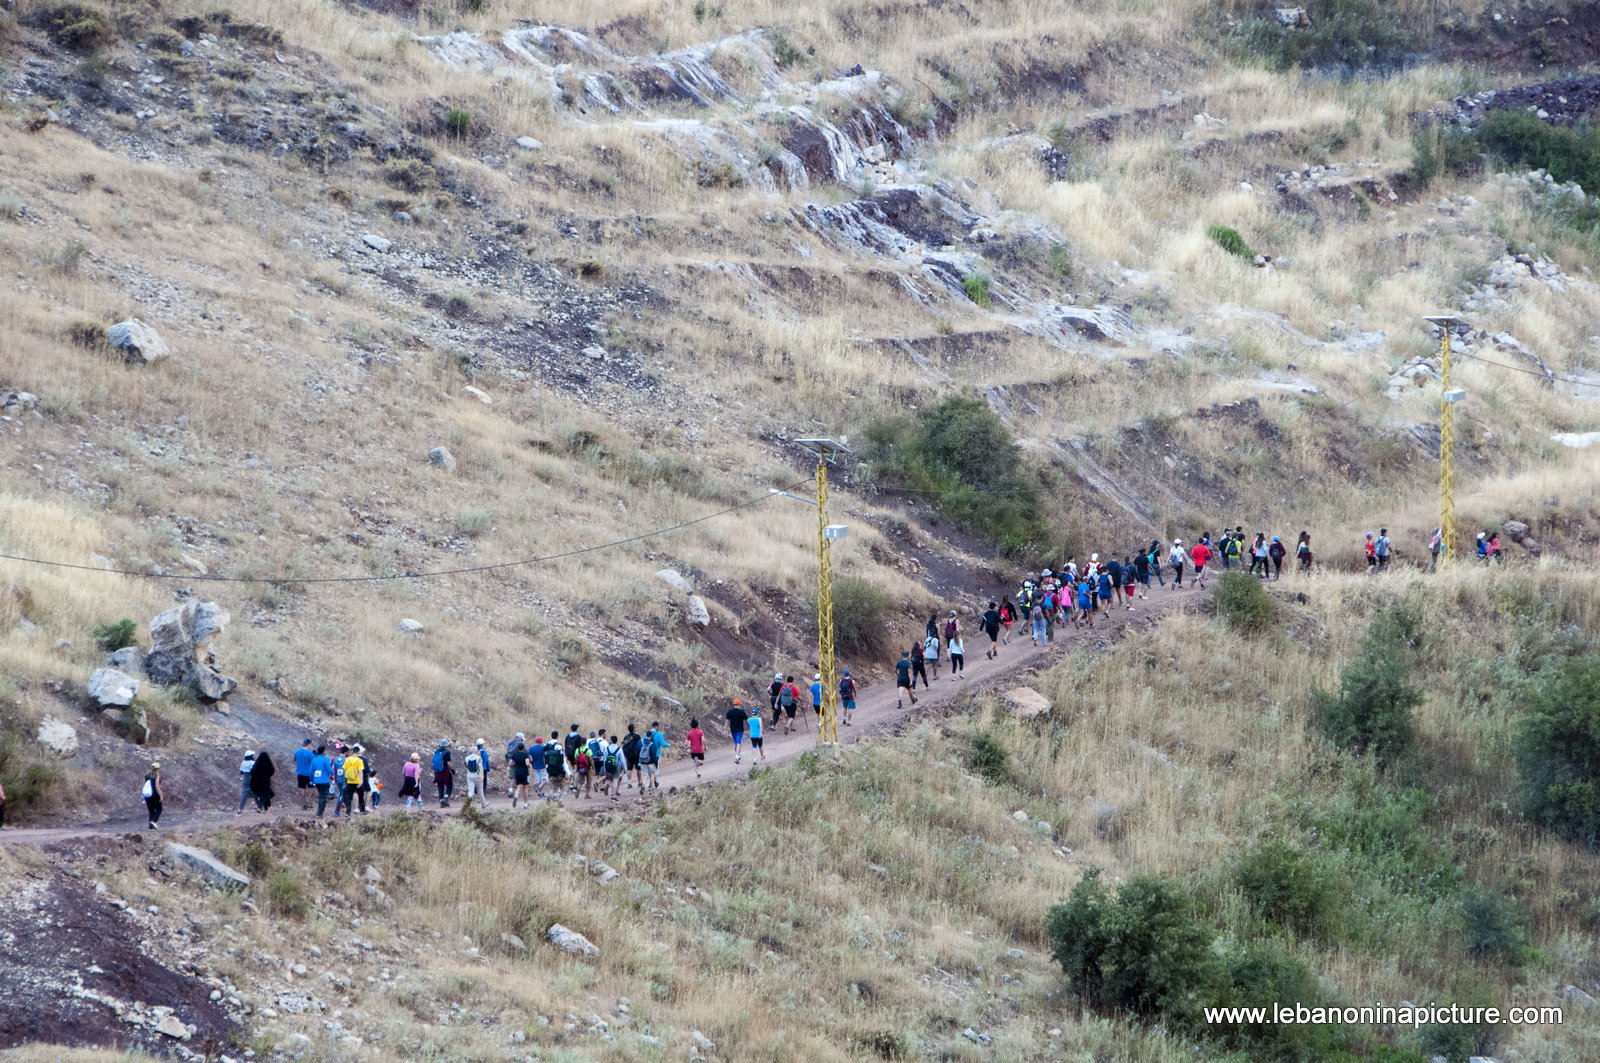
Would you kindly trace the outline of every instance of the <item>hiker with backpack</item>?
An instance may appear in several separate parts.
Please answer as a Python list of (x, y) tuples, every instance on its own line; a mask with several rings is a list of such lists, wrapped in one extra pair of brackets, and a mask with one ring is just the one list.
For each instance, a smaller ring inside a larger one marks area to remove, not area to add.
[(447, 808), (453, 792), (454, 771), (452, 765), (452, 756), (449, 739), (441, 739), (432, 756), (431, 766), (440, 808)]
[(344, 787), (342, 797), (342, 801), (346, 818), (354, 815), (358, 807), (361, 815), (368, 815), (365, 785), (366, 779), (362, 746), (356, 745), (346, 755), (342, 768), (342, 780)]
[(784, 716), (784, 734), (790, 734), (795, 728), (795, 719), (801, 695), (793, 676), (789, 675), (786, 679), (778, 695), (779, 706)]
[[(523, 809), (529, 808), (528, 789), (531, 772), (531, 757), (525, 743), (518, 741), (513, 750), (509, 767), (512, 788), (511, 807), (516, 810), (519, 799)], [(469, 771), (469, 803), (471, 799), (471, 776)]]
[(1286, 551), (1279, 536), (1272, 536), (1271, 541), (1267, 548), (1268, 552), (1268, 557), (1273, 567), (1273, 574), (1271, 578), (1275, 581), (1281, 577), (1281, 568), (1283, 560), (1286, 555)]
[(1145, 551), (1146, 560), (1152, 575), (1155, 577), (1158, 586), (1165, 587), (1165, 581), (1162, 569), (1162, 553), (1160, 543), (1156, 540), (1152, 540)]
[(734, 762), (738, 765), (742, 760), (743, 743), (747, 729), (748, 714), (744, 710), (740, 699), (734, 698), (726, 715), (731, 739), (735, 753)]
[(632, 780), (632, 785), (636, 785), (640, 790), (644, 787), (640, 760), (642, 739), (637, 732), (635, 723), (631, 721), (627, 725), (627, 732), (621, 743), (624, 760), (624, 768), (625, 778)]
[(159, 762), (152, 762), (141, 789), (141, 795), (146, 806), (149, 830), (154, 831), (158, 829), (158, 824), (163, 811), (163, 797), (160, 778), (161, 766)]
[(996, 602), (991, 600), (980, 621), (980, 628), (991, 644), (986, 650), (986, 659), (996, 659), (998, 649), (1001, 626), (1000, 614)]
[(581, 788), (581, 797), (587, 799), (591, 797), (593, 792), (593, 776), (594, 766), (591, 748), (586, 742), (577, 747), (574, 758), (574, 776), (573, 793), (578, 794)]
[[(844, 669), (839, 684), (839, 693), (841, 704), (843, 723), (847, 726), (851, 725), (853, 714), (856, 709), (856, 697), (857, 687), (849, 669)], [(765, 759), (763, 751), (762, 758)]]
[(929, 686), (926, 663), (923, 653), (922, 642), (919, 640), (914, 642), (908, 654), (912, 667), (912, 675), (911, 690), (915, 688), (916, 679), (920, 677), (925, 689)]
[(909, 651), (903, 651), (899, 660), (896, 664), (896, 678), (897, 708), (904, 708), (904, 696), (908, 696), (914, 706), (917, 701), (914, 691), (915, 687), (915, 680), (913, 670), (913, 663)]
[[(1379, 573), (1386, 571), (1391, 559), (1391, 541), (1388, 535), (1387, 528), (1380, 528), (1378, 537), (1374, 543), (1374, 550), (1376, 558)], [(1497, 541), (1493, 541), (1490, 546), (1497, 547)]]
[[(662, 752), (670, 746), (660, 728), (659, 721), (653, 721), (640, 746), (640, 757), (643, 780), (641, 784), (641, 792), (647, 787), (652, 790), (659, 789), (658, 775)], [(759, 714), (754, 714), (751, 719), (759, 719)]]
[(932, 679), (936, 680), (939, 678), (940, 642), (937, 635), (926, 635), (922, 644), (922, 654), (925, 668), (931, 673)]
[(1002, 646), (1009, 645), (1009, 638), (1011, 630), (1017, 616), (1017, 608), (1008, 596), (1003, 596), (998, 612), (1001, 631), (1000, 643)]
[(256, 754), (254, 750), (246, 750), (238, 768), (240, 783), (240, 793), (236, 816), (242, 815), (246, 805), (252, 799), (252, 787), (251, 783)]
[(613, 802), (619, 801), (625, 760), (620, 745), (614, 734), (602, 743), (601, 764), (605, 779), (604, 790)]
[(311, 763), (311, 783), (317, 794), (316, 807), (316, 815), (319, 819), (323, 817), (330, 795), (330, 790), (334, 781), (332, 762), (325, 745), (319, 745), (315, 750)]
[(1046, 643), (1048, 631), (1044, 604), (1043, 600), (1035, 600), (1031, 606), (1029, 613), (1030, 629), (1030, 640), (1036, 645), (1042, 646)]
[(1174, 578), (1173, 589), (1181, 589), (1184, 569), (1189, 560), (1181, 539), (1174, 539), (1169, 558), (1169, 562), (1173, 572)]
[(465, 755), (463, 765), (466, 775), (468, 801), (478, 800), (487, 808), (488, 778), (490, 758), (484, 739), (478, 739), (473, 748)]
[(1296, 549), (1296, 554), (1298, 562), (1298, 571), (1303, 574), (1309, 574), (1312, 570), (1314, 556), (1311, 546), (1311, 538), (1308, 531), (1303, 530), (1299, 536)]
[[(522, 743), (527, 749), (527, 740), (524, 732), (519, 732), (507, 742), (505, 751), (504, 762), (509, 772), (512, 754), (517, 744)], [(542, 765), (542, 755), (532, 757), (537, 765)], [(508, 779), (508, 797), (513, 797), (513, 788)], [(542, 754), (543, 742), (536, 742), (538, 749)]]
[(585, 743), (578, 723), (573, 723), (569, 732), (563, 740), (563, 749), (567, 765), (567, 776), (572, 779), (571, 791), (575, 796), (579, 784), (576, 760), (577, 751)]
[(691, 717), (690, 728), (685, 736), (690, 759), (694, 767), (696, 779), (700, 778), (705, 759), (705, 733), (700, 729), (697, 719)]
[(763, 729), (762, 718), (759, 712), (747, 714), (746, 724), (751, 747), (753, 754), (761, 760), (765, 760)]
[(771, 725), (776, 728), (780, 721), (782, 710), (780, 704), (780, 697), (784, 684), (784, 674), (775, 672), (773, 679), (768, 688), (770, 707), (772, 714)]
[(552, 730), (549, 739), (541, 748), (546, 772), (549, 778), (552, 796), (559, 801), (562, 796), (566, 778), (566, 756), (560, 740), (559, 731)]

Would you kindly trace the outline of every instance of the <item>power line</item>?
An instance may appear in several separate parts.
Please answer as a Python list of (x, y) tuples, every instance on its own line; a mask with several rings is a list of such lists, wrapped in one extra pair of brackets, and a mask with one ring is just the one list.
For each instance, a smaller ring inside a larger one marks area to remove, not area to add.
[(1552, 383), (1558, 381), (1579, 386), (1600, 386), (1600, 381), (1584, 381), (1551, 371), (1543, 371), (1484, 358), (1476, 354), (1457, 351), (1457, 356), (1484, 364), (1531, 375)]
[[(147, 579), (183, 580), (188, 582), (263, 583), (294, 585), (317, 584), (340, 584), (434, 578), (479, 573), (528, 566), (600, 551), (672, 533), (764, 502), (775, 496), (769, 493), (757, 496), (720, 510), (688, 521), (621, 539), (540, 556), (505, 562), (460, 568), (369, 576), (317, 577), (247, 577), (186, 573), (153, 573), (127, 569), (107, 568), (0, 553), (0, 559), (55, 568), (112, 574)], [(812, 482), (809, 476), (782, 490), (792, 490)]]

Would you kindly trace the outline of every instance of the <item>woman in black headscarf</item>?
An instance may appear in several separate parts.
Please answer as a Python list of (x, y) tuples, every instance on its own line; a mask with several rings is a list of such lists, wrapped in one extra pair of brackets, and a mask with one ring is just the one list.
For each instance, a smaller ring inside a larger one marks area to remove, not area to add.
[(258, 808), (262, 812), (269, 811), (274, 795), (272, 784), (272, 778), (275, 773), (275, 768), (269, 753), (262, 751), (258, 756), (250, 774), (250, 788)]

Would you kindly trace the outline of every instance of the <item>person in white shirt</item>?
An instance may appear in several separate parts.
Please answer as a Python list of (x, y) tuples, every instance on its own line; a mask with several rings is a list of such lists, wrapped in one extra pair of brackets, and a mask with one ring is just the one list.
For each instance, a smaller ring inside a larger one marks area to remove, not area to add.
[(1174, 588), (1180, 588), (1182, 584), (1183, 572), (1189, 560), (1181, 539), (1174, 539), (1169, 556), (1169, 562), (1174, 572)]

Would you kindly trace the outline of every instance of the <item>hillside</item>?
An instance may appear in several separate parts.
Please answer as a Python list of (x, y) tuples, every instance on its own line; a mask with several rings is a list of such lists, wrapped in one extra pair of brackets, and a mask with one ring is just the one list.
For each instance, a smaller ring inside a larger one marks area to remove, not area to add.
[[(1393, 798), (1453, 869), (1450, 888), (1339, 916), (1352, 936), (1286, 945), (1341, 999), (1589, 986), (1587, 851), (1519, 827), (1506, 707), (1473, 669), (1503, 653), (1506, 624), (1564, 624), (1572, 655), (1591, 651), (1600, 425), (1600, 270), (1594, 4), (1318, 0), (1301, 20), (1234, 0), (743, 5), (502, 0), (15, 0), (0, 9), (0, 322), (0, 553), (84, 568), (0, 560), (0, 768), (9, 825), (121, 824), (152, 756), (165, 763), (176, 807), (227, 806), (241, 747), (293, 748), (302, 733), (362, 739), (387, 766), (438, 741), (660, 718), (672, 734), (814, 661), (815, 511), (769, 491), (812, 491), (805, 437), (848, 438), (857, 458), (832, 470), (832, 519), (851, 526), (833, 561), (850, 585), (844, 665), (877, 686), (933, 608), (980, 609), (1027, 570), (1236, 525), (1314, 537), (1323, 568), (1305, 602), (1275, 585), (1278, 638), (1238, 643), (1200, 606), (1038, 679), (1054, 708), (1042, 724), (1008, 724), (989, 690), (948, 721), (672, 803), (653, 821), (386, 824), (332, 839), (288, 824), (203, 839), (265, 882), (243, 934), (260, 953), (288, 929), (331, 953), (366, 863), (394, 903), (367, 912), (391, 975), (424, 946), (453, 951), (420, 988), (371, 972), (406, 1014), (342, 985), (341, 1018), (262, 1020), (280, 986), (213, 944), (238, 902), (140, 884), (157, 851), (133, 840), (80, 843), (45, 877), (46, 857), (7, 855), (29, 903), (77, 905), (141, 941), (173, 932), (160, 917), (128, 925), (80, 892), (86, 880), (168, 912), (192, 905), (223, 999), (203, 1037), (267, 1056), (293, 1031), (324, 1050), (471, 1058), (662, 1058), (702, 1028), (726, 1058), (1061, 1058), (1049, 1029), (1093, 1058), (1177, 1059), (1194, 1034), (1068, 1009), (1043, 922), (1087, 867), (1181, 875), (1224, 936), (1265, 934), (1224, 881), (1241, 846)], [(1358, 646), (1379, 602), (1406, 597), (1482, 654), (1438, 635), (1413, 769), (1431, 804), (1360, 790), (1364, 759), (1329, 750), (1306, 706)], [(158, 613), (187, 602), (215, 602), (230, 620), (205, 647), (238, 688), (221, 705), (148, 681), (116, 728), (85, 693), (109, 626), (126, 617), (143, 651)], [(1456, 340), (1458, 508), (1463, 532), (1505, 529), (1507, 568), (1415, 582), (1438, 514), (1438, 313), (1468, 319)], [(1483, 968), (1446, 934), (1469, 887), (1499, 890), (1520, 906), (1537, 960)], [(537, 939), (543, 918), (596, 929), (598, 969), (502, 952), (501, 932)], [(587, 1041), (591, 1011), (613, 1017), (616, 996), (661, 1026), (663, 1040)], [(1501, 1038), (1528, 1059), (1582, 1057), (1592, 1025)], [(1362, 533), (1392, 533), (1400, 586), (1371, 592), (1359, 574)], [(960, 765), (973, 734), (991, 735), (1015, 767), (986, 781)], [(595, 894), (572, 854), (607, 854), (629, 886)], [(847, 1002), (843, 1033), (807, 1029), (786, 1013)], [(476, 1016), (470, 1046), (435, 1040), (438, 1008)], [(1360, 1058), (1442, 1047), (1380, 1036), (1338, 1046)], [(1328, 858), (1375, 896), (1387, 872), (1362, 868), (1356, 843)], [(512, 860), (547, 864), (532, 894), (497, 873)], [(73, 727), (73, 745), (55, 753), (35, 738), (47, 718)], [(550, 1019), (507, 1047), (511, 1012)], [(1048, 839), (1006, 817), (1020, 809), (1053, 825)], [(762, 1006), (728, 1015), (727, 983)], [(795, 866), (760, 860), (781, 833)], [(1251, 1059), (1283, 1048), (1228, 1043)], [(932, 756), (910, 779), (891, 765)]]

